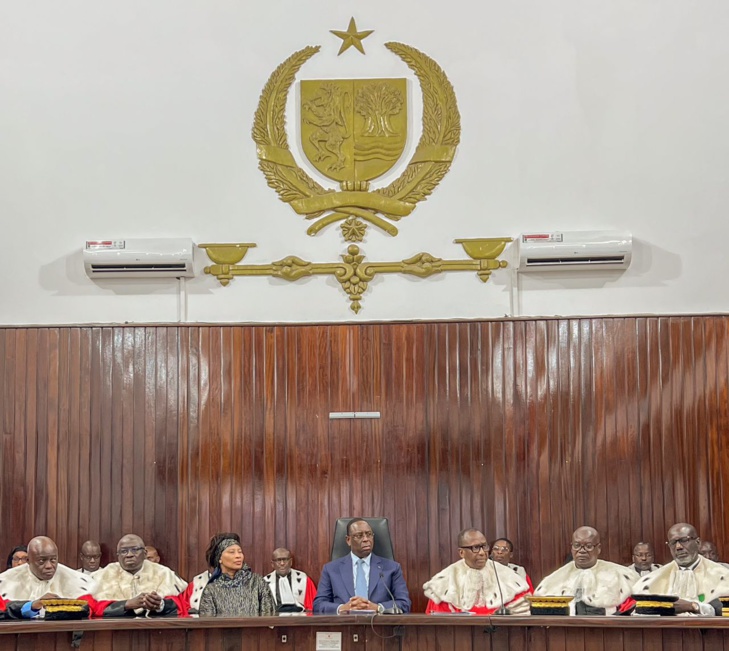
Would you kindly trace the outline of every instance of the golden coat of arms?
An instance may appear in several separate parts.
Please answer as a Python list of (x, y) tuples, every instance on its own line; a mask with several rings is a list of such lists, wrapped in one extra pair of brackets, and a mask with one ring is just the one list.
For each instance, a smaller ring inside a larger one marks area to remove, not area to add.
[(311, 46), (294, 53), (273, 72), (263, 90), (255, 116), (252, 136), (257, 145), (259, 165), (268, 183), (295, 212), (313, 221), (306, 232), (313, 236), (329, 224), (340, 222), (345, 240), (362, 242), (368, 223), (394, 236), (399, 232), (393, 223), (411, 214), (417, 204), (429, 195), (448, 171), (460, 139), (460, 117), (453, 88), (442, 69), (428, 56), (408, 45), (391, 42), (384, 45), (407, 64), (417, 77), (421, 87), (423, 103), (422, 133), (414, 154), (399, 177), (387, 185), (371, 190), (369, 184), (390, 170), (398, 163), (406, 147), (408, 116), (407, 79), (338, 79), (301, 81), (299, 130), (302, 152), (310, 164), (325, 177), (339, 183), (339, 189), (323, 187), (298, 165), (290, 151), (285, 126), (285, 108), (289, 91), (299, 70), (321, 48)]
[[(303, 157), (317, 174), (339, 185), (326, 189), (299, 165), (291, 152), (287, 137), (285, 112), (288, 94), (302, 66), (321, 49), (312, 45), (292, 54), (272, 73), (263, 89), (255, 115), (252, 135), (257, 147), (259, 165), (270, 187), (300, 215), (312, 222), (306, 233), (313, 236), (328, 225), (339, 222), (345, 241), (361, 242), (369, 224), (395, 236), (399, 231), (393, 223), (411, 214), (418, 202), (427, 198), (449, 170), (462, 134), (455, 93), (443, 70), (431, 58), (411, 46), (393, 42), (384, 45), (413, 71), (421, 89), (423, 110), (421, 134), (412, 156), (406, 164), (401, 160), (408, 147), (408, 80), (389, 78), (367, 79), (305, 79), (301, 81), (297, 140)], [(498, 258), (511, 237), (457, 239), (469, 259), (444, 259), (423, 251), (400, 261), (368, 261), (359, 246), (351, 243), (337, 262), (315, 262), (291, 254), (268, 264), (241, 264), (248, 250), (257, 244), (250, 242), (201, 244), (213, 264), (204, 269), (226, 286), (235, 276), (269, 276), (293, 282), (308, 276), (332, 275), (348, 295), (352, 312), (359, 313), (363, 296), (376, 276), (384, 274), (404, 274), (421, 278), (452, 271), (473, 271), (485, 283), (494, 271), (508, 265)], [(373, 31), (358, 32), (353, 17), (347, 31), (330, 31), (343, 40), (339, 55), (352, 46), (364, 54), (361, 41)], [(390, 184), (377, 186), (377, 180), (398, 166), (403, 170)]]

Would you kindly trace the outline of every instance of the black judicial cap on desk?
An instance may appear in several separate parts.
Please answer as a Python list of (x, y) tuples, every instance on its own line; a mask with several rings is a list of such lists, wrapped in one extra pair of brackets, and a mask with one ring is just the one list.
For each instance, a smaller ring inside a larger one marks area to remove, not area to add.
[(631, 596), (636, 602), (635, 615), (657, 616), (676, 616), (674, 603), (679, 600), (677, 596), (668, 595), (640, 594)]
[(561, 596), (547, 596), (527, 595), (526, 598), (529, 602), (532, 615), (541, 616), (568, 616), (570, 613), (570, 602), (575, 598), (571, 595)]

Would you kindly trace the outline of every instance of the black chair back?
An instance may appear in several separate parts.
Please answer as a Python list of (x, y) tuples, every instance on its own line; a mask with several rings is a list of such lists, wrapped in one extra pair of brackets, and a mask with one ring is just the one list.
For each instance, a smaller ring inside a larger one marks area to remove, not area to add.
[[(365, 517), (363, 518), (371, 527), (374, 534), (374, 540), (373, 553), (379, 556), (390, 560), (394, 560), (393, 548), (389, 530), (389, 526), (387, 518), (381, 517)], [(350, 552), (350, 548), (346, 542), (346, 528), (348, 523), (352, 518), (340, 518), (336, 521), (330, 560), (334, 560), (344, 556)]]

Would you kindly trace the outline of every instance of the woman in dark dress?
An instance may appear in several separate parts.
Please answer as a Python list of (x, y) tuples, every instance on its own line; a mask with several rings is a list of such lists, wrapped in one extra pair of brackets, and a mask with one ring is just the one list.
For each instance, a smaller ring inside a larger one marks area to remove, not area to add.
[(261, 576), (254, 573), (244, 562), (244, 555), (238, 541), (229, 537), (219, 542), (214, 551), (211, 566), (216, 568), (202, 594), (199, 609), (200, 616), (227, 616), (238, 617), (271, 616), (276, 612), (275, 604), (269, 587)]

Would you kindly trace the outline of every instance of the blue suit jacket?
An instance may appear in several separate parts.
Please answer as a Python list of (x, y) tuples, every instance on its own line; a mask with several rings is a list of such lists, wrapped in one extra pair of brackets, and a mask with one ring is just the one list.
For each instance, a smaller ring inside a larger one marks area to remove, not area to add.
[[(355, 594), (351, 553), (326, 564), (323, 569), (312, 611), (316, 614), (336, 614), (338, 606), (348, 602)], [(385, 584), (392, 593), (399, 608), (405, 613), (410, 613), (411, 604), (407, 587), (399, 564), (393, 561), (372, 554), (370, 562), (369, 589), (369, 600), (386, 608), (393, 608), (393, 602), (386, 589)]]

